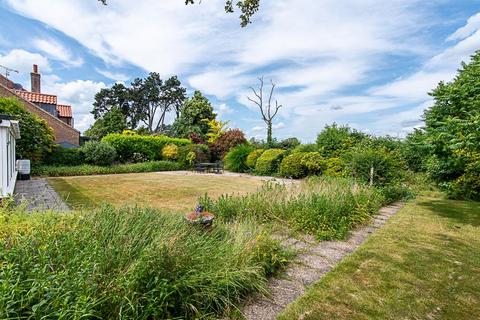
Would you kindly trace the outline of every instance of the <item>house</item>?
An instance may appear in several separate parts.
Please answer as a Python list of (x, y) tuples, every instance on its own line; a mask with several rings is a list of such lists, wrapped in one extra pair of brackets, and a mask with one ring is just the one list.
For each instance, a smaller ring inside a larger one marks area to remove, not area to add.
[(11, 97), (17, 98), (28, 111), (35, 114), (46, 121), (53, 130), (55, 138), (55, 142), (65, 147), (76, 147), (80, 145), (80, 132), (74, 128), (74, 119), (71, 105), (58, 104), (57, 96), (52, 94), (46, 94), (41, 92), (41, 77), (37, 65), (33, 65), (33, 71), (31, 74), (31, 91), (28, 91), (4, 77), (0, 77), (0, 96)]
[(16, 140), (20, 138), (20, 133), (18, 121), (14, 121), (8, 116), (0, 115), (0, 199), (8, 196), (13, 193), (17, 176), (16, 164), (16, 156), (15, 152)]

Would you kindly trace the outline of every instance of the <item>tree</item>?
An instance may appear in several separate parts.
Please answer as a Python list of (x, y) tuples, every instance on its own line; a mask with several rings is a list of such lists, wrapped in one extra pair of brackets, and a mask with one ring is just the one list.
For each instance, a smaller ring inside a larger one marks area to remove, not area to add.
[(331, 125), (326, 125), (324, 129), (318, 134), (316, 142), (319, 150), (322, 155), (327, 158), (338, 157), (344, 152), (349, 150), (362, 140), (366, 138), (366, 135), (355, 130), (347, 126), (338, 126), (335, 122)]
[(208, 125), (208, 121), (215, 119), (216, 115), (213, 111), (213, 107), (207, 98), (202, 95), (200, 91), (195, 91), (193, 97), (185, 101), (180, 114), (179, 118), (177, 118), (173, 124), (173, 132), (176, 137), (189, 137), (190, 134), (194, 133), (205, 140), (210, 129)]
[[(260, 0), (241, 0), (236, 3), (236, 6), (240, 9), (241, 13), (240, 18), (240, 23), (242, 27), (247, 26), (251, 21), (251, 17), (259, 10)], [(230, 13), (234, 13), (234, 7), (233, 0), (226, 0), (225, 5), (225, 12)], [(185, 0), (186, 5), (195, 3), (195, 0)], [(97, 0), (104, 5), (107, 5), (107, 0)]]
[(19, 101), (13, 98), (4, 98), (0, 97), (0, 114), (8, 115), (19, 122), (21, 138), (16, 143), (17, 158), (29, 159), (34, 163), (41, 163), (45, 156), (53, 150), (54, 144), (54, 137), (53, 130), (48, 126), (47, 122), (35, 115), (25, 110)]
[(100, 90), (95, 96), (95, 100), (93, 104), (93, 109), (91, 113), (93, 114), (95, 119), (102, 118), (107, 113), (116, 108), (120, 110), (127, 120), (127, 124), (130, 129), (135, 129), (144, 116), (141, 111), (142, 111), (138, 106), (133, 103), (132, 91), (124, 85), (116, 82), (111, 88), (105, 88)]
[(480, 199), (480, 159), (480, 50), (471, 57), (471, 62), (462, 64), (455, 79), (449, 83), (441, 82), (430, 94), (434, 99), (434, 105), (424, 112), (426, 138), (427, 142), (431, 146), (433, 156), (427, 164), (427, 171), (450, 192), (451, 196)]
[(132, 82), (131, 93), (133, 104), (136, 110), (141, 110), (142, 115), (141, 119), (145, 124), (151, 133), (165, 130), (165, 119), (167, 112), (174, 110), (178, 118), (181, 106), (186, 97), (186, 90), (181, 84), (177, 77), (173, 76), (165, 81), (163, 81), (158, 73), (152, 71), (147, 78), (143, 79), (137, 78)]
[(85, 131), (85, 135), (93, 139), (100, 140), (105, 136), (110, 133), (122, 133), (124, 130), (128, 129), (127, 122), (125, 115), (122, 113), (120, 109), (115, 107), (109, 111), (100, 118), (98, 118), (95, 122), (89, 129)]
[(276, 105), (272, 106), (273, 93), (276, 85), (271, 80), (271, 87), (270, 92), (266, 101), (264, 101), (263, 93), (264, 85), (264, 80), (262, 76), (258, 79), (260, 83), (258, 91), (251, 87), (250, 88), (256, 97), (254, 98), (247, 97), (249, 101), (253, 102), (259, 107), (263, 120), (267, 126), (267, 145), (271, 145), (273, 143), (272, 132), (272, 128), (273, 120), (277, 114), (282, 105), (279, 105), (277, 100), (275, 100), (275, 104)]

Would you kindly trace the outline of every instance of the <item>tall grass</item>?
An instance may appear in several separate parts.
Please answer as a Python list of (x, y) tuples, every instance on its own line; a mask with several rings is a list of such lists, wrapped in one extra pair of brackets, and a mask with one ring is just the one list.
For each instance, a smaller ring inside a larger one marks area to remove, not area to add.
[(212, 200), (206, 196), (200, 200), (205, 207), (227, 221), (248, 218), (263, 222), (278, 222), (304, 232), (315, 235), (319, 239), (339, 239), (344, 238), (352, 227), (366, 222), (376, 213), (384, 201), (384, 197), (376, 189), (356, 184), (352, 180), (324, 177), (312, 177), (301, 184), (290, 186), (274, 184), (268, 184), (257, 193), (244, 196), (223, 196), (216, 200)]
[(81, 216), (77, 214), (35, 214), (29, 215), (3, 210), (0, 214), (1, 222), (0, 231), (0, 319), (8, 319), (177, 319), (219, 317), (227, 310), (232, 310), (248, 294), (264, 291), (267, 277), (286, 262), (286, 256), (278, 244), (256, 225), (248, 222), (225, 224), (219, 223), (210, 231), (193, 227), (177, 216), (146, 209), (116, 209), (104, 206), (101, 210)]

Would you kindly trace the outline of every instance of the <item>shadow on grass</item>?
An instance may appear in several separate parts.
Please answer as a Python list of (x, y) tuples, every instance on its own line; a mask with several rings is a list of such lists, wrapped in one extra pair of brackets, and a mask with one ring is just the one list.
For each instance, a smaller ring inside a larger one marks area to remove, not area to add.
[(439, 216), (453, 220), (455, 223), (464, 224), (468, 224), (472, 226), (476, 227), (480, 226), (480, 202), (469, 201), (434, 199), (427, 199), (419, 202), (418, 201), (418, 205), (423, 207), (431, 211), (435, 214)]
[(90, 209), (95, 208), (95, 203), (79, 189), (74, 187), (65, 180), (61, 178), (52, 178), (48, 180), (48, 182), (60, 196), (71, 208), (76, 209)]

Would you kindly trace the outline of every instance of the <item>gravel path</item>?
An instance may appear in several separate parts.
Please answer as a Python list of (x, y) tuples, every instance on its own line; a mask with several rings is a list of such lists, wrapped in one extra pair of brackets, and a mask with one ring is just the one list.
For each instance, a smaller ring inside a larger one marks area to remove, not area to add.
[(243, 316), (248, 320), (266, 320), (275, 319), (287, 305), (304, 293), (308, 286), (317, 281), (321, 278), (346, 256), (352, 252), (367, 239), (367, 237), (377, 229), (384, 225), (388, 218), (394, 215), (404, 206), (401, 202), (381, 209), (370, 225), (359, 228), (353, 231), (347, 241), (325, 241), (319, 243), (312, 238), (308, 238), (301, 240), (289, 238), (282, 238), (282, 245), (299, 250), (301, 254), (297, 256), (296, 260), (290, 264), (285, 273), (286, 277), (282, 278), (275, 278), (270, 280), (268, 285), (270, 294), (268, 297), (264, 296), (260, 296), (246, 304), (242, 311)]
[(30, 180), (17, 180), (14, 193), (14, 196), (17, 203), (26, 203), (28, 211), (37, 210), (41, 211), (52, 210), (57, 210), (65, 212), (70, 210), (61, 197), (57, 193), (48, 183), (46, 179), (42, 178), (34, 178)]

